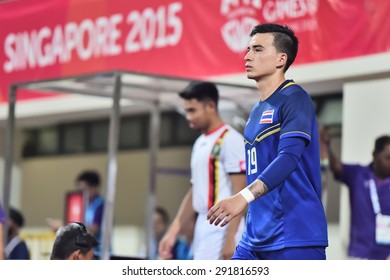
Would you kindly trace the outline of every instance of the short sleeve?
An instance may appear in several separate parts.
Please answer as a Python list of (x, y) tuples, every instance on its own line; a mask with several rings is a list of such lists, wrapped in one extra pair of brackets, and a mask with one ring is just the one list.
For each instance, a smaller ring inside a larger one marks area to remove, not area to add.
[(241, 134), (234, 130), (230, 130), (227, 134), (224, 140), (221, 151), (221, 159), (223, 163), (224, 169), (227, 173), (231, 174), (236, 173), (245, 173), (245, 152), (244, 139)]
[(315, 110), (314, 105), (309, 95), (302, 89), (299, 86), (296, 90), (288, 95), (282, 107), (281, 114), (281, 134), (280, 138), (291, 137), (302, 137), (310, 142), (311, 140), (311, 136), (313, 125), (314, 120), (315, 122)]
[(360, 174), (364, 171), (360, 170), (360, 165), (352, 164), (342, 164), (342, 172), (338, 175), (335, 176), (335, 179), (343, 183), (349, 187), (353, 186), (353, 180), (355, 179), (356, 175), (356, 174)]

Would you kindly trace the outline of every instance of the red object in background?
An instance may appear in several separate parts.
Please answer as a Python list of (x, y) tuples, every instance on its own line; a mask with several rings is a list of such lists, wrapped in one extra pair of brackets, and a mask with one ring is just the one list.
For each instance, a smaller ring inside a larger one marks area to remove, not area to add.
[(66, 193), (65, 202), (65, 222), (66, 224), (72, 222), (84, 222), (85, 204), (85, 196), (84, 192), (80, 191), (70, 191)]

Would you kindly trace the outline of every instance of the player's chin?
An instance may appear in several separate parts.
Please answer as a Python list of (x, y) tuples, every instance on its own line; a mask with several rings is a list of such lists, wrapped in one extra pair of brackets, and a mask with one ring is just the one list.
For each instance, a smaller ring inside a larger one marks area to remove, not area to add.
[(254, 73), (247, 71), (246, 74), (247, 74), (247, 78), (250, 79), (255, 79), (256, 75)]
[(199, 129), (199, 125), (195, 123), (190, 123), (189, 126), (191, 129), (198, 130)]

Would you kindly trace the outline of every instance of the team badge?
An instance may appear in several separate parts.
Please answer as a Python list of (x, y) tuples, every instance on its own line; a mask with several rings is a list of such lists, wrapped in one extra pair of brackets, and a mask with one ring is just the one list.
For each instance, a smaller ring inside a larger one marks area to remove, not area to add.
[(267, 110), (263, 112), (261, 117), (260, 120), (259, 124), (264, 124), (273, 123), (273, 120), (274, 110)]

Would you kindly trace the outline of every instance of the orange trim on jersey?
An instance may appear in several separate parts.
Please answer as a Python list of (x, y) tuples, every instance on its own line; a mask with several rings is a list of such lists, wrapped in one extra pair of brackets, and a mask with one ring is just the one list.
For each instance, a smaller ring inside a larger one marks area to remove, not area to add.
[(221, 128), (226, 124), (224, 123), (221, 124), (221, 125), (210, 131), (204, 134), (206, 135), (206, 136), (211, 134), (215, 132)]
[(209, 172), (209, 176), (208, 199), (208, 209), (209, 209), (217, 202), (219, 191), (220, 184), (219, 180), (220, 174), (219, 175), (220, 156), (220, 152), (224, 137), (225, 137), (228, 131), (228, 128), (226, 128), (217, 139), (211, 151), (209, 159), (209, 167), (208, 165)]

